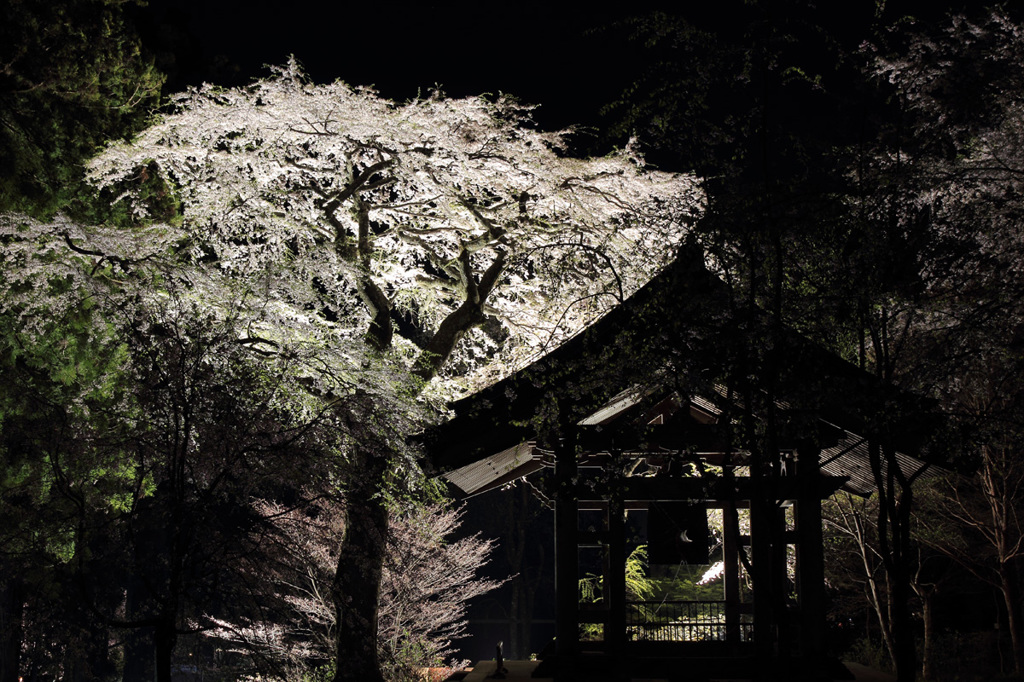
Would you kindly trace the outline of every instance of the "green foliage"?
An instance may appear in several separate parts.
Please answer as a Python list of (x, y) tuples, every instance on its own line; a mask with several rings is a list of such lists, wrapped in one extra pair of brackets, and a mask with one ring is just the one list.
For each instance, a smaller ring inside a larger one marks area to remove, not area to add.
[[(0, 319), (6, 323), (0, 337), (0, 367), (7, 381), (7, 390), (0, 391), (0, 424), (5, 416), (25, 415), (34, 410), (38, 402), (65, 408), (75, 414), (86, 415), (100, 406), (117, 400), (121, 383), (118, 376), (127, 361), (128, 349), (109, 326), (96, 324), (93, 300), (82, 291), (79, 306), (62, 310), (56, 306), (31, 312), (35, 315), (48, 315), (43, 320), (27, 319), (15, 310), (0, 309)], [(50, 281), (54, 297), (67, 286), (66, 280)], [(32, 327), (23, 326), (26, 320)]]
[(724, 150), (734, 140), (720, 120), (712, 120), (712, 111), (717, 116), (722, 102), (728, 101), (728, 89), (738, 82), (734, 75), (743, 69), (743, 51), (707, 31), (698, 28), (682, 17), (661, 11), (632, 19), (610, 30), (625, 34), (633, 46), (633, 60), (643, 66), (630, 72), (640, 75), (625, 87), (619, 99), (606, 105), (602, 112), (608, 121), (607, 134), (621, 143), (634, 134), (649, 145), (668, 145), (676, 162), (687, 164), (702, 175), (714, 177), (720, 172), (705, 173), (709, 167), (729, 160), (732, 155)]
[(83, 181), (83, 162), (110, 138), (130, 136), (144, 121), (149, 110), (157, 104), (164, 76), (157, 72), (125, 18), (124, 2), (113, 0), (73, 0), (62, 2), (39, 0), (3, 0), (0, 31), (0, 121), (0, 211), (16, 211), (48, 216), (61, 209), (83, 217), (114, 216)]
[[(647, 577), (647, 549), (645, 545), (638, 545), (627, 558), (625, 565), (626, 593), (627, 599), (642, 601), (650, 598), (655, 593), (654, 582)], [(601, 595), (603, 588), (603, 576), (590, 575), (578, 581), (580, 603), (596, 603), (601, 601)]]
[(654, 584), (647, 576), (647, 547), (639, 544), (630, 554), (627, 558), (625, 572), (627, 598), (640, 601), (646, 600), (652, 597), (655, 592)]
[(412, 633), (405, 633), (397, 639), (397, 645), (389, 651), (389, 658), (384, 674), (387, 682), (413, 682), (423, 679), (417, 669), (425, 667), (441, 667), (444, 663), (443, 658), (433, 653), (427, 645)]
[(75, 557), (77, 549), (77, 543), (73, 528), (65, 526), (40, 535), (40, 539), (44, 545), (46, 553), (52, 557), (58, 563), (66, 564), (72, 561)]
[[(78, 551), (77, 525), (82, 509), (123, 484), (122, 453), (112, 450), (105, 452), (83, 446), (87, 424), (114, 436), (115, 426), (132, 415), (123, 402), (129, 351), (116, 329), (102, 320), (101, 300), (73, 274), (75, 257), (62, 259), (23, 225), (21, 231), (5, 232), (4, 246), (10, 248), (0, 258), (4, 267), (3, 282), (9, 286), (0, 303), (0, 527), (0, 566), (31, 562), (40, 576), (48, 576), (47, 567), (70, 563)], [(34, 257), (25, 263), (16, 247), (25, 245)], [(119, 505), (116, 495), (101, 504)]]
[[(61, 218), (43, 226), (23, 217), (4, 216), (0, 226), (0, 282), (9, 285), (0, 303), (0, 573), (30, 582), (26, 641), (46, 641), (55, 661), (72, 657), (79, 609), (128, 623), (156, 616), (171, 620), (197, 615), (197, 604), (223, 600), (235, 604), (233, 574), (251, 548), (256, 520), (248, 504), (255, 490), (296, 498), (298, 485), (317, 485), (328, 478), (300, 467), (316, 456), (326, 469), (334, 442), (311, 423), (322, 417), (323, 404), (296, 387), (291, 362), (300, 362), (299, 352), (267, 362), (243, 345), (231, 291), (219, 291), (222, 308), (194, 295), (194, 286), (180, 270), (163, 279), (146, 271), (159, 266), (160, 245), (148, 256), (125, 246), (147, 231), (142, 228), (110, 238), (103, 230), (84, 230)], [(190, 577), (177, 581), (171, 573), (182, 565)], [(127, 591), (132, 593), (128, 612), (118, 612)]]
[(335, 662), (331, 661), (329, 663), (322, 665), (302, 674), (301, 682), (331, 682), (334, 678), (336, 669)]
[(844, 660), (855, 662), (876, 670), (891, 671), (892, 667), (890, 659), (881, 640), (876, 641), (866, 638), (860, 638), (843, 654)]
[(723, 593), (721, 582), (716, 581), (703, 585), (698, 583), (706, 568), (702, 566), (690, 566), (680, 565), (667, 570), (661, 575), (651, 578), (650, 583), (655, 600), (682, 601), (721, 601)]

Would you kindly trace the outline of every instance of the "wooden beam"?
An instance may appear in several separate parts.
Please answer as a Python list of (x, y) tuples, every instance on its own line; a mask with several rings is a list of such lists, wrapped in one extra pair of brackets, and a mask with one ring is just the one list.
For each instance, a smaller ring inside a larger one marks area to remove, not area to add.
[(796, 476), (784, 477), (762, 483), (762, 493), (756, 493), (750, 478), (740, 477), (727, 482), (724, 478), (705, 478), (639, 477), (627, 478), (620, 484), (611, 485), (595, 482), (576, 486), (579, 504), (589, 509), (592, 504), (605, 501), (614, 495), (619, 496), (628, 503), (635, 501), (674, 500), (717, 501), (754, 499), (760, 494), (773, 501), (797, 500), (804, 496), (819, 501), (829, 496), (846, 482), (847, 478), (821, 475), (812, 486), (802, 489)]
[[(726, 424), (705, 424), (691, 420), (673, 421), (667, 423), (642, 425), (626, 424), (579, 426), (580, 448), (586, 452), (684, 452), (696, 455), (718, 455), (747, 453), (745, 444), (737, 442), (732, 428)], [(813, 420), (814, 440), (819, 447), (828, 447), (836, 444), (843, 432), (822, 422)], [(782, 440), (777, 448), (781, 451), (793, 451), (809, 437), (806, 429), (782, 434)]]
[(619, 424), (612, 426), (593, 425), (580, 427), (580, 445), (582, 450), (589, 452), (648, 452), (652, 453), (673, 451), (699, 454), (710, 453), (738, 452), (739, 448), (731, 439), (731, 431), (721, 425), (689, 422), (684, 425), (672, 422), (668, 424), (639, 425)]

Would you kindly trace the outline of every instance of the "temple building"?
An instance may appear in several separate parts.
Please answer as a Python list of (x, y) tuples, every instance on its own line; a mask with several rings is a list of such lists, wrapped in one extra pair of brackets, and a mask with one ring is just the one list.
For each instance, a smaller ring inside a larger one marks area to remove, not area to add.
[[(726, 285), (705, 269), (701, 255), (682, 258), (628, 301), (563, 346), (514, 375), (454, 404), (454, 418), (430, 432), (425, 440), (432, 463), (458, 497), (470, 497), (521, 480), (554, 507), (557, 639), (535, 674), (556, 680), (658, 678), (842, 679), (846, 670), (826, 656), (824, 637), (826, 604), (821, 501), (840, 489), (867, 496), (890, 474), (909, 480), (933, 474), (922, 445), (935, 424), (926, 404), (895, 390), (755, 310), (738, 311)], [(649, 565), (705, 566), (722, 586), (719, 598), (685, 601), (634, 593), (628, 584), (627, 559), (639, 536), (644, 541)], [(581, 580), (590, 584), (589, 599), (581, 599)]]

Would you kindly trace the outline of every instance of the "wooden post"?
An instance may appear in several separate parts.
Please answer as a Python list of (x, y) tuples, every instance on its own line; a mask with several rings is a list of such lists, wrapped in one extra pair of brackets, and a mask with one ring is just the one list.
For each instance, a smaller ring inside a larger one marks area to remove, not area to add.
[(762, 661), (767, 661), (774, 657), (776, 623), (773, 612), (774, 599), (771, 592), (773, 579), (772, 560), (772, 502), (768, 500), (763, 474), (752, 466), (751, 470), (750, 529), (752, 581), (754, 606), (754, 647), (756, 657)]
[(579, 646), (579, 611), (578, 500), (574, 480), (577, 476), (576, 430), (572, 425), (564, 426), (556, 444), (555, 470), (556, 493), (555, 498), (555, 580), (556, 602), (556, 678), (561, 682), (575, 679)]
[(626, 598), (625, 563), (625, 513), (623, 500), (614, 493), (609, 501), (608, 520), (608, 551), (610, 570), (607, 578), (609, 590), (609, 608), (608, 619), (605, 625), (604, 637), (607, 650), (613, 661), (621, 661), (625, 646), (625, 602)]
[(799, 498), (796, 502), (795, 519), (796, 534), (799, 539), (797, 547), (798, 582), (797, 586), (800, 610), (801, 654), (805, 659), (818, 659), (824, 654), (824, 639), (825, 613), (823, 539), (821, 509), (821, 494), (819, 488), (819, 448), (811, 442), (802, 443), (798, 451), (797, 469)]
[(740, 546), (739, 527), (739, 517), (734, 499), (724, 503), (723, 514), (724, 545), (723, 550), (724, 572), (723, 576), (726, 626), (726, 638), (731, 654), (736, 654), (741, 637), (740, 613), (739, 552), (743, 550)]
[(788, 574), (788, 562), (786, 534), (786, 515), (781, 500), (771, 500), (769, 507), (771, 530), (771, 595), (773, 622), (775, 630), (775, 645), (774, 656), (788, 659), (794, 655), (795, 637), (790, 598), (791, 590)]

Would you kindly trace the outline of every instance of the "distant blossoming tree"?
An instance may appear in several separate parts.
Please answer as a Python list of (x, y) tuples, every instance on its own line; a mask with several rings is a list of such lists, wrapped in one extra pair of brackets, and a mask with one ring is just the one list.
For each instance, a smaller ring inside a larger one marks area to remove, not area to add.
[(245, 343), (261, 354), (281, 354), (297, 343), (330, 349), (321, 366), (306, 377), (308, 389), (344, 410), (353, 439), (346, 451), (344, 534), (332, 591), (337, 620), (338, 679), (381, 680), (376, 658), (378, 593), (389, 522), (384, 494), (414, 474), (418, 464), (404, 444), (405, 417), (379, 407), (396, 396), (446, 397), (495, 380), (565, 339), (630, 295), (672, 258), (676, 244), (702, 208), (703, 195), (693, 177), (650, 171), (631, 149), (590, 161), (567, 157), (564, 133), (543, 133), (533, 128), (528, 109), (506, 97), (451, 100), (437, 94), (400, 105), (341, 83), (309, 84), (293, 60), (266, 79), (235, 90), (205, 86), (174, 98), (173, 111), (130, 143), (115, 143), (91, 163), (91, 177), (98, 186), (114, 191), (141, 217), (154, 210), (154, 198), (178, 200), (183, 219), (172, 248), (181, 263), (208, 271), (224, 282), (245, 282), (261, 291)]
[(1024, 325), (1024, 233), (1022, 229), (1024, 179), (1024, 79), (1019, 68), (1024, 58), (1024, 26), (1004, 10), (994, 9), (971, 20), (957, 15), (939, 30), (912, 32), (901, 52), (875, 55), (874, 74), (887, 83), (901, 108), (900, 133), (875, 161), (889, 184), (896, 177), (907, 190), (876, 213), (900, 217), (895, 227), (911, 235), (914, 227), (928, 239), (919, 264), (927, 302), (909, 329), (915, 336), (907, 346), (919, 354), (921, 381), (939, 398), (946, 411), (971, 435), (965, 446), (978, 470), (972, 484), (954, 478), (943, 513), (984, 541), (991, 554), (940, 543), (939, 547), (1002, 591), (1015, 672), (1024, 673), (1024, 592), (1020, 580), (1020, 567), (1024, 561), (1024, 512), (1019, 493), (1024, 482), (1024, 458), (1020, 444), (1020, 427), (1024, 406), (1019, 343)]
[[(382, 575), (378, 647), (388, 679), (407, 679), (415, 675), (414, 668), (444, 665), (453, 653), (452, 640), (465, 636), (468, 601), (499, 586), (501, 582), (476, 576), (476, 572), (485, 565), (495, 544), (476, 535), (456, 540), (452, 538), (460, 524), (461, 512), (443, 504), (415, 505), (391, 518)], [(274, 590), (283, 607), (263, 612), (264, 620), (244, 622), (215, 621), (218, 626), (206, 633), (245, 654), (257, 653), (278, 663), (286, 677), (307, 675), (311, 664), (332, 658), (336, 623), (330, 588), (337, 561), (342, 509), (337, 503), (322, 498), (308, 509), (295, 509), (264, 501), (257, 504), (258, 515), (273, 519), (278, 535), (270, 561), (275, 567)]]

